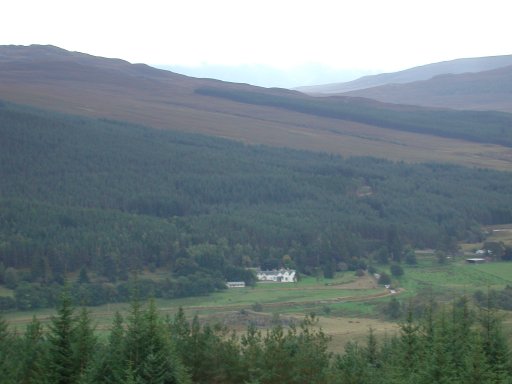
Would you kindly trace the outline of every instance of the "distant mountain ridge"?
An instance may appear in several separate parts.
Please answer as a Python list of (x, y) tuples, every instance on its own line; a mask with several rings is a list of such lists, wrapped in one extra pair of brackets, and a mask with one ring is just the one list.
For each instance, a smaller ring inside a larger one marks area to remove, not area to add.
[(347, 82), (301, 87), (295, 88), (303, 93), (317, 94), (338, 94), (390, 84), (400, 84), (432, 79), (434, 77), (440, 75), (482, 72), (512, 65), (512, 55), (503, 55), (501, 56), (494, 56), (474, 58), (464, 58), (419, 66), (396, 72), (365, 76), (355, 80)]
[(79, 52), (73, 52), (51, 45), (32, 45), (28, 46), (12, 45), (7, 46), (0, 46), (0, 65), (6, 69), (13, 69), (18, 68), (19, 70), (28, 69), (30, 65), (36, 64), (40, 65), (45, 62), (50, 63), (54, 66), (56, 62), (71, 63), (90, 66), (103, 69), (109, 69), (113, 71), (119, 71), (125, 74), (137, 76), (145, 76), (159, 78), (173, 76), (180, 77), (181, 75), (151, 67), (145, 64), (132, 64), (124, 60), (115, 58), (99, 58), (95, 56)]
[(512, 65), (506, 67), (485, 71), (473, 73), (439, 75), (429, 80), (400, 84), (389, 84), (345, 93), (342, 95), (369, 98), (383, 102), (391, 103), (417, 105), (429, 107), (435, 107), (470, 110), (492, 110), (512, 113)]

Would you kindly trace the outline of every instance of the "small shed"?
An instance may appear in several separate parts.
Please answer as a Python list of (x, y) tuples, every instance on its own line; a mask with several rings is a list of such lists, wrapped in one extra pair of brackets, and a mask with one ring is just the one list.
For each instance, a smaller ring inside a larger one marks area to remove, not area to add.
[(476, 264), (485, 263), (486, 261), (486, 259), (482, 258), (469, 258), (465, 260), (467, 261), (465, 262), (472, 264)]
[(242, 288), (246, 286), (245, 282), (243, 281), (239, 281), (241, 282), (234, 281), (236, 282), (227, 282), (226, 284), (228, 288)]

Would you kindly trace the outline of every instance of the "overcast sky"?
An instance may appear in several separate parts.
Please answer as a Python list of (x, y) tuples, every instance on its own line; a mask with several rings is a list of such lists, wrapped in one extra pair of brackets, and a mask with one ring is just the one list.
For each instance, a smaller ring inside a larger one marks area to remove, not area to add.
[(510, 21), (512, 5), (508, 0), (341, 0), (334, 1), (322, 0), (165, 0), (123, 0), (7, 0), (1, 6), (0, 44), (51, 44), (70, 50), (154, 65), (187, 66), (257, 66), (289, 70), (295, 67), (322, 67), (339, 70), (355, 70), (389, 72), (425, 64), (457, 58), (512, 54), (512, 25)]

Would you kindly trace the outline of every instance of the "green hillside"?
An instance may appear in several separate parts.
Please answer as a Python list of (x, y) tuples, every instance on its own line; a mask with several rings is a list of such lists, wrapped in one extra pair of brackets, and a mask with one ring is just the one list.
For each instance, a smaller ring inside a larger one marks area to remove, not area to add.
[(88, 303), (127, 299), (129, 287), (123, 283), (133, 271), (145, 269), (166, 271), (166, 277), (148, 282), (144, 289), (147, 294), (168, 297), (203, 294), (223, 287), (224, 280), (245, 280), (251, 284), (253, 277), (244, 267), (277, 267), (291, 264), (307, 275), (321, 270), (327, 277), (343, 265), (351, 269), (364, 267), (372, 255), (398, 260), (405, 246), (452, 249), (456, 240), (481, 240), (480, 225), (512, 222), (512, 179), (509, 173), (436, 164), (412, 165), (365, 157), (344, 159), (333, 155), (247, 145), (211, 137), (151, 129), (119, 122), (60, 115), (4, 103), (0, 108), (0, 275), (4, 284), (31, 294), (45, 292), (45, 296), (25, 305), (34, 306), (40, 301), (49, 305), (55, 302), (55, 291), (41, 289), (63, 282), (65, 276), (79, 272), (83, 282), (101, 284), (94, 295), (87, 291)]

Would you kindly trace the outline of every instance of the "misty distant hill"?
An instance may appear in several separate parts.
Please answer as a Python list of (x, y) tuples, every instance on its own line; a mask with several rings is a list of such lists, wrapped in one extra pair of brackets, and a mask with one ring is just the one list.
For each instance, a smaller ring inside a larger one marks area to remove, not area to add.
[(451, 74), (439, 75), (429, 80), (413, 82), (404, 84), (389, 84), (377, 87), (348, 92), (343, 95), (371, 98), (384, 102), (459, 109), (476, 110), (492, 110), (508, 112), (512, 112), (512, 65), (506, 67), (475, 73), (467, 73), (455, 75)]
[(447, 74), (452, 74), (473, 73), (491, 70), (512, 65), (512, 55), (505, 55), (503, 56), (495, 56), (476, 58), (465, 58), (424, 65), (392, 73), (387, 73), (367, 76), (348, 82), (301, 87), (295, 89), (302, 92), (312, 94), (338, 94), (390, 84), (401, 84), (414, 82), (431, 79), (436, 76)]
[(300, 86), (327, 83), (333, 81), (349, 81), (371, 73), (376, 73), (376, 71), (349, 69), (337, 69), (324, 65), (316, 63), (309, 63), (293, 66), (289, 68), (280, 68), (259, 64), (225, 65), (219, 65), (205, 63), (195, 66), (173, 65), (156, 65), (156, 67), (181, 74), (198, 78), (212, 78), (230, 82), (245, 83), (258, 86), (271, 87), (291, 88)]

